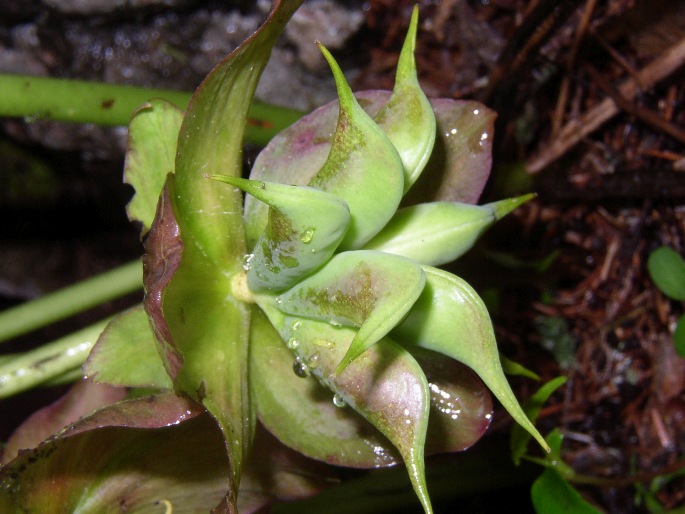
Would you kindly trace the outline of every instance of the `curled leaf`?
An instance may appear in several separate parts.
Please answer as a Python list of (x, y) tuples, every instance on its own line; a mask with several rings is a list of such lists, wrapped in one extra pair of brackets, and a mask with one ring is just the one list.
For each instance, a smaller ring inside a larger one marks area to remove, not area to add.
[[(355, 326), (359, 328), (348, 350), (336, 369), (337, 374), (384, 336), (404, 317), (421, 293), (425, 284), (424, 274), (419, 264), (403, 257), (372, 251), (356, 251), (339, 253), (321, 269), (275, 299), (275, 307), (285, 313), (324, 321), (337, 325)], [(270, 298), (256, 298), (260, 305)]]
[(343, 200), (331, 194), (313, 188), (283, 185), (277, 183), (247, 180), (239, 178), (217, 175), (211, 177), (238, 187), (270, 206), (268, 223), (253, 250), (246, 258), (247, 280), (251, 291), (279, 291), (292, 286), (299, 280), (317, 269), (329, 260), (342, 240), (350, 222), (349, 208)]
[(308, 185), (336, 195), (345, 200), (349, 206), (351, 215), (350, 227), (341, 244), (340, 249), (358, 248), (381, 230), (396, 210), (403, 195), (404, 181), (403, 166), (400, 157), (392, 143), (374, 121), (360, 107), (336, 62), (327, 50), (320, 46), (333, 71), (339, 98), (339, 111), (337, 124), (330, 153), (324, 165), (310, 181)]
[[(177, 511), (210, 511), (226, 494), (229, 468), (220, 431), (210, 416), (198, 416), (183, 423), (166, 425), (154, 430), (142, 430), (128, 427), (140, 426), (149, 429), (170, 406), (167, 402), (158, 406), (147, 398), (108, 407), (73, 425), (59, 436), (30, 451), (25, 452), (0, 470), (0, 509), (4, 512), (32, 512), (46, 514), (69, 512), (111, 512), (113, 507), (135, 512), (162, 512), (165, 504)], [(151, 415), (138, 423), (135, 405)], [(126, 424), (117, 426), (112, 421), (124, 417)]]
[(513, 418), (535, 438), (543, 448), (548, 449), (547, 443), (524, 413), (508, 383), (502, 369), (493, 329), (486, 307), (475, 291), (463, 280), (447, 272), (435, 268), (423, 267), (426, 274), (426, 287), (407, 317), (390, 335), (406, 344), (415, 345), (442, 353), (467, 365), (477, 373)]
[(417, 76), (414, 56), (418, 23), (418, 6), (414, 6), (409, 28), (398, 62), (395, 83), (391, 97), (373, 120), (381, 127), (398, 151), (403, 163), (405, 176), (404, 191), (406, 192), (421, 174), (431, 154), (436, 136), (436, 123), (434, 114), (430, 103), (420, 87)]
[(156, 337), (164, 366), (170, 377), (175, 377), (182, 365), (182, 356), (175, 346), (163, 311), (162, 300), (163, 293), (180, 265), (183, 246), (178, 225), (172, 208), (169, 190), (170, 175), (159, 199), (156, 214), (148, 235), (144, 243), (145, 252), (143, 256), (143, 283), (145, 291), (144, 308), (149, 317), (151, 325)]
[(173, 104), (161, 99), (152, 99), (137, 110), (129, 124), (127, 146), (124, 171), (124, 182), (134, 187), (135, 193), (126, 208), (129, 220), (141, 222), (142, 228), (141, 232), (144, 236), (151, 227), (156, 210), (156, 206), (167, 175), (174, 172), (177, 141), (183, 115), (182, 111)]
[(520, 205), (529, 200), (534, 195), (525, 195), (515, 198), (507, 199), (480, 206), (455, 202), (435, 202), (416, 205), (398, 210), (383, 230), (364, 246), (364, 248), (405, 256), (425, 265), (437, 266), (451, 262), (467, 252), (487, 228)]

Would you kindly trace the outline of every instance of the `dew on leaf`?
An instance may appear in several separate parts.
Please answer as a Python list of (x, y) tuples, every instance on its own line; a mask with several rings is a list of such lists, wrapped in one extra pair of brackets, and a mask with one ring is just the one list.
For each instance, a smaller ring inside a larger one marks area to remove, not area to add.
[(247, 254), (243, 256), (242, 263), (242, 268), (247, 272), (250, 268), (250, 264), (253, 258), (254, 258), (254, 254)]
[(293, 371), (295, 375), (301, 378), (305, 378), (309, 376), (310, 372), (308, 367), (298, 356), (293, 363)]
[(317, 354), (313, 354), (309, 359), (308, 361), (308, 365), (310, 369), (315, 369), (318, 367), (319, 363), (319, 355)]
[(299, 347), (299, 343), (297, 339), (295, 338), (291, 338), (287, 341), (286, 345), (290, 350), (294, 350), (298, 348)]
[(336, 407), (340, 408), (344, 408), (347, 405), (345, 401), (342, 397), (342, 396), (337, 393), (333, 395), (333, 403)]
[(307, 244), (311, 242), (313, 238), (314, 232), (314, 228), (308, 228), (304, 231), (303, 231), (300, 237), (301, 242)]

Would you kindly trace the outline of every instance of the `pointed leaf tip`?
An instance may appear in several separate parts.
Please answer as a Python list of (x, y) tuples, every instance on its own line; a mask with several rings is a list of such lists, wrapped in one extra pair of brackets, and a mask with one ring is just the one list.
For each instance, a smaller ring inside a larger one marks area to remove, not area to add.
[(333, 254), (344, 237), (350, 222), (349, 208), (343, 200), (334, 195), (310, 187), (286, 185), (272, 182), (252, 180), (220, 175), (214, 175), (209, 177), (238, 187), (269, 206), (267, 226), (244, 263), (250, 290), (254, 292), (281, 291), (293, 286), (299, 281), (325, 264)]
[(393, 91), (389, 101), (374, 118), (397, 149), (403, 163), (405, 184), (404, 193), (408, 190), (418, 178), (423, 170), (432, 152), (436, 136), (436, 118), (430, 103), (421, 88), (418, 80), (414, 55), (418, 22), (418, 7), (415, 6), (406, 38), (399, 58)]
[(390, 334), (399, 341), (436, 351), (453, 358), (465, 364), (475, 371), (513, 418), (535, 438), (545, 450), (549, 452), (549, 446), (522, 409), (508, 383), (501, 366), (493, 328), (484, 303), (470, 285), (458, 277), (439, 269), (424, 266), (427, 282), (425, 289), (405, 320)]
[(338, 119), (329, 154), (323, 166), (309, 182), (309, 186), (331, 193), (343, 199), (350, 206), (351, 220), (350, 226), (340, 246), (341, 251), (360, 247), (382, 229), (397, 209), (404, 191), (404, 176), (402, 160), (395, 147), (383, 131), (360, 106), (347, 83), (341, 70), (329, 52), (321, 46), (322, 51), (329, 63), (335, 79), (339, 98), (339, 108)]
[(276, 308), (287, 314), (315, 319), (337, 325), (355, 326), (359, 328), (344, 357), (334, 371), (339, 375), (349, 364), (382, 338), (404, 317), (421, 293), (425, 284), (425, 274), (418, 263), (405, 258), (380, 252), (360, 250), (338, 254), (321, 269), (278, 297)]

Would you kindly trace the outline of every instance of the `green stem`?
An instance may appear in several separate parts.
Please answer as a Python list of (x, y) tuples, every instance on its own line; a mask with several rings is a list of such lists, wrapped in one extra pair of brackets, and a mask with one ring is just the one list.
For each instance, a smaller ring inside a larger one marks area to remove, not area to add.
[(4, 341), (29, 332), (70, 316), (140, 289), (142, 284), (142, 268), (140, 260), (137, 260), (36, 299), (6, 310), (0, 313), (0, 342)]
[[(0, 74), (0, 117), (22, 117), (28, 120), (45, 119), (78, 123), (91, 123), (108, 126), (123, 126), (128, 124), (133, 113), (143, 104), (152, 98), (163, 98), (185, 110), (192, 93), (159, 89), (91, 82), (78, 80), (6, 74)], [(301, 117), (302, 113), (292, 109), (254, 102), (250, 111), (245, 136), (247, 141), (257, 144), (264, 145), (277, 133)]]
[(8, 360), (4, 360), (0, 366), (0, 398), (4, 398), (52, 380), (56, 379), (82, 365), (100, 335), (111, 318), (108, 318), (57, 340), (39, 347)]

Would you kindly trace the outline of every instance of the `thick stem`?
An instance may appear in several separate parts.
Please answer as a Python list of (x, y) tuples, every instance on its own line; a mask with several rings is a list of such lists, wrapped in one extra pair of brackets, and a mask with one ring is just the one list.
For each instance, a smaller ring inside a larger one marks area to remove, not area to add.
[(0, 398), (6, 397), (59, 378), (82, 365), (100, 335), (111, 318), (108, 318), (57, 340), (9, 359), (4, 359), (0, 365)]
[(142, 287), (142, 269), (140, 261), (137, 260), (36, 299), (6, 310), (0, 313), (0, 342), (4, 341), (50, 324), (129, 293), (134, 292)]
[[(187, 106), (191, 93), (185, 92), (92, 82), (77, 80), (5, 74), (0, 74), (0, 117), (22, 117), (28, 120), (45, 119), (78, 123), (91, 123), (108, 126), (124, 126), (128, 124), (133, 113), (143, 104), (153, 98), (163, 98), (183, 109)], [(277, 133), (301, 117), (302, 113), (292, 109), (255, 102), (251, 108), (245, 134), (246, 140), (256, 144), (265, 144)]]

